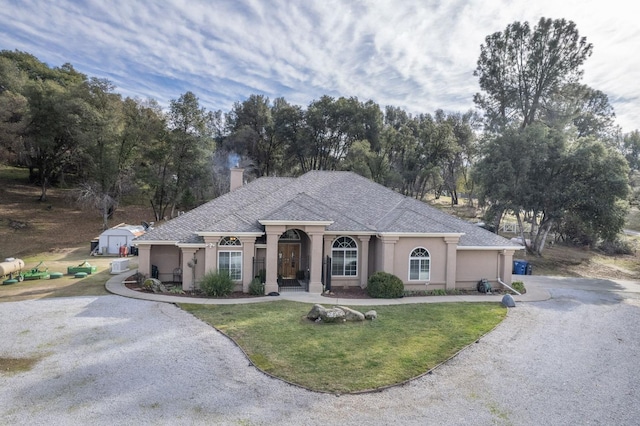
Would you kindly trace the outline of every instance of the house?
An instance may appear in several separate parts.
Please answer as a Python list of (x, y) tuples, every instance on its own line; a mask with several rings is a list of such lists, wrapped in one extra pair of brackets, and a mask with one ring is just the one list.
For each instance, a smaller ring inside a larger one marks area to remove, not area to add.
[(129, 247), (133, 246), (133, 239), (140, 236), (145, 233), (145, 229), (143, 226), (129, 225), (122, 223), (106, 230), (99, 235), (97, 248), (102, 255), (118, 255), (120, 252), (120, 247), (124, 246)]
[(153, 270), (161, 281), (176, 281), (175, 272), (181, 273), (182, 289), (191, 290), (207, 271), (220, 270), (227, 271), (236, 283), (236, 289), (247, 292), (253, 277), (262, 277), (265, 283), (265, 293), (281, 291), (288, 285), (302, 284), (304, 290), (320, 294), (326, 286), (367, 286), (368, 276), (377, 271), (385, 271), (400, 277), (408, 290), (443, 289), (472, 289), (484, 277), (495, 285), (500, 281), (510, 285), (513, 255), (521, 246), (486, 230), (350, 172), (311, 171), (299, 177), (264, 177), (243, 185), (243, 168), (231, 169), (231, 191), (151, 230), (133, 241), (138, 248), (139, 272), (150, 276)]

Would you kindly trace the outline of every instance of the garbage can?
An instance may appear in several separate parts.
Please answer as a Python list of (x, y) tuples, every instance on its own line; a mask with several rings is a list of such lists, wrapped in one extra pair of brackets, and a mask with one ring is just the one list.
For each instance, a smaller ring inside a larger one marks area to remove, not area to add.
[(157, 266), (156, 265), (152, 265), (151, 268), (151, 272), (152, 278), (159, 279), (159, 270)]
[(526, 270), (526, 275), (532, 275), (532, 265), (528, 262), (527, 261)]
[(516, 259), (513, 262), (513, 264), (512, 273), (518, 275), (526, 275), (527, 273), (527, 268), (530, 267), (530, 263), (524, 260)]

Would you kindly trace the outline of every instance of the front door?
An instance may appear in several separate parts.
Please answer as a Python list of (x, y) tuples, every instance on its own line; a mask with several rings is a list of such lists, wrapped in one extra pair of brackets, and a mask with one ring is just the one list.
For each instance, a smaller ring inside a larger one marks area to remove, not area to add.
[(300, 268), (300, 243), (280, 243), (278, 246), (278, 275), (285, 279), (296, 279), (296, 273)]

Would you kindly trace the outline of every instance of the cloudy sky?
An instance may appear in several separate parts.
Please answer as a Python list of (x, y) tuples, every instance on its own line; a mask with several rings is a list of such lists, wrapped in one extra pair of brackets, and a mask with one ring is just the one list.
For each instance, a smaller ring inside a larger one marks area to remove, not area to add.
[(255, 94), (286, 98), (290, 102), (305, 106), (322, 95), (356, 97), (362, 101), (371, 99), (381, 105), (398, 106), (411, 112), (464, 111), (474, 107), (471, 96), (480, 89), (474, 74), (480, 46), (487, 35), (501, 30), (514, 21), (537, 22), (541, 16), (575, 21), (582, 36), (594, 45), (594, 53), (585, 66), (584, 83), (607, 94), (616, 111), (618, 123), (625, 132), (640, 128), (640, 34), (634, 3), (628, 0), (325, 0), (171, 0), (159, 1), (120, 0), (54, 1), (32, 0), (0, 0), (0, 49), (27, 51), (53, 67), (69, 62), (82, 73), (111, 80), (122, 95), (156, 99), (164, 106), (190, 89), (207, 109), (228, 111), (234, 103)]

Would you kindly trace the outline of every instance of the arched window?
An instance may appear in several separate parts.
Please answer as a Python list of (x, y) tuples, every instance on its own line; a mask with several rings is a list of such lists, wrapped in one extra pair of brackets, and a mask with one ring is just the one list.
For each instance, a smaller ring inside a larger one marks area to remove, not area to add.
[(227, 236), (229, 237), (224, 237), (220, 240), (219, 245), (220, 246), (240, 246), (242, 245), (240, 241), (237, 237), (233, 236)]
[[(237, 281), (242, 280), (242, 251), (240, 250), (235, 251), (223, 249), (218, 252), (218, 271), (228, 273), (232, 280)], [(242, 245), (239, 239), (233, 236), (224, 237), (219, 241), (219, 246), (224, 247), (237, 247)]]
[(293, 229), (290, 229), (286, 231), (280, 236), (280, 241), (300, 241), (301, 239), (300, 235), (297, 230)]
[(421, 247), (414, 249), (411, 253), (409, 261), (409, 281), (429, 281), (430, 277), (430, 257), (429, 252), (424, 248)]
[(338, 238), (333, 242), (332, 249), (332, 276), (357, 276), (357, 269), (358, 251), (356, 241), (349, 237), (344, 236)]

